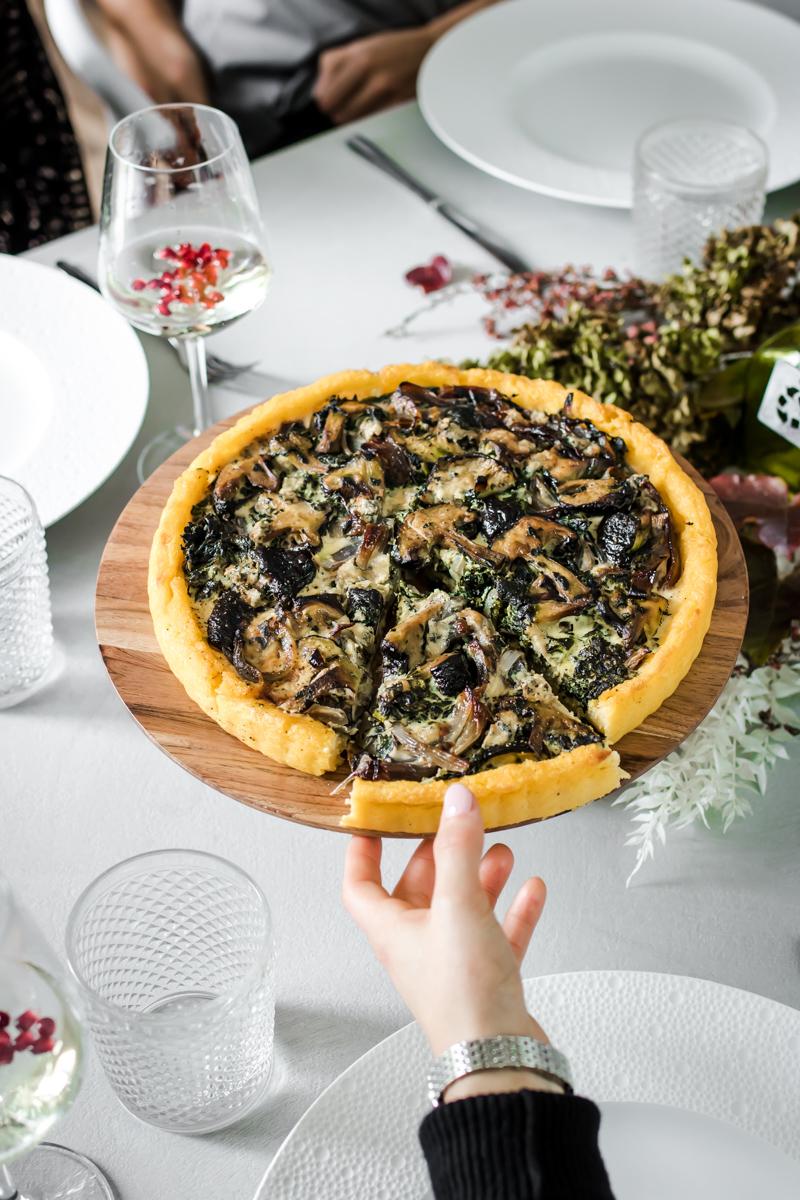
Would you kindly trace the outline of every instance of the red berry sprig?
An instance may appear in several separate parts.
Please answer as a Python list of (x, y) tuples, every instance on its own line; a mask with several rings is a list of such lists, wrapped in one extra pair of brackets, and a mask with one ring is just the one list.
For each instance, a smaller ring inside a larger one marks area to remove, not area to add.
[(184, 242), (176, 247), (167, 246), (155, 251), (155, 258), (175, 264), (174, 269), (165, 269), (162, 274), (147, 280), (139, 278), (133, 280), (131, 286), (134, 291), (158, 290), (161, 298), (156, 311), (163, 316), (171, 315), (171, 304), (199, 304), (206, 308), (213, 308), (224, 299), (223, 293), (217, 289), (220, 270), (227, 269), (232, 251), (221, 248), (213, 248), (206, 242), (197, 247)]
[(51, 1017), (40, 1017), (31, 1010), (27, 1010), (16, 1018), (15, 1025), (18, 1033), (8, 1032), (12, 1017), (6, 1012), (0, 1010), (0, 1065), (12, 1063), (15, 1054), (30, 1049), (32, 1053), (37, 1055), (52, 1052), (56, 1043), (54, 1036), (57, 1024)]

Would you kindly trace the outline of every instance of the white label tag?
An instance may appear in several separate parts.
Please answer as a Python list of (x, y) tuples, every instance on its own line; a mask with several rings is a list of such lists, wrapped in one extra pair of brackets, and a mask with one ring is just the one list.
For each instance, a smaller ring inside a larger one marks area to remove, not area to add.
[(786, 359), (781, 359), (773, 366), (757, 415), (760, 422), (795, 446), (800, 448), (800, 368)]

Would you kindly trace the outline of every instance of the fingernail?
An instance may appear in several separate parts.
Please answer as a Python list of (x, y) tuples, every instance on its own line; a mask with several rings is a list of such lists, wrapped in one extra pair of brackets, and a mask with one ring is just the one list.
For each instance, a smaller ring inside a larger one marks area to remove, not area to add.
[(444, 797), (444, 811), (447, 818), (464, 815), (475, 808), (475, 798), (472, 792), (462, 783), (454, 783), (448, 787)]

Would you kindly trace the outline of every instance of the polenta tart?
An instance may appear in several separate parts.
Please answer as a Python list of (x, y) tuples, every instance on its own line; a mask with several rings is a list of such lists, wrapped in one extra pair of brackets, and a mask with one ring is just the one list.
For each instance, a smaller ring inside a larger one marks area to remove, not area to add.
[(476, 791), (487, 826), (509, 825), (566, 811), (614, 790), (624, 777), (614, 744), (662, 704), (685, 676), (702, 645), (716, 593), (716, 540), (705, 498), (661, 440), (625, 412), (552, 382), (428, 363), (337, 374), (265, 402), (217, 437), (176, 481), (152, 543), (148, 594), (156, 633), (166, 660), (192, 700), (225, 730), (272, 759), (316, 776), (349, 766), (349, 807), (343, 826), (420, 835), (433, 831), (447, 782), (461, 777)]

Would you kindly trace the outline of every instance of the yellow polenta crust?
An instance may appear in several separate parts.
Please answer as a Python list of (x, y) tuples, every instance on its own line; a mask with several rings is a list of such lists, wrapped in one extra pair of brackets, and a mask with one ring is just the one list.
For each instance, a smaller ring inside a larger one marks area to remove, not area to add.
[[(191, 604), (183, 571), (182, 535), (193, 508), (206, 494), (216, 473), (255, 439), (289, 421), (300, 419), (323, 407), (332, 395), (364, 397), (385, 395), (407, 379), (425, 386), (469, 385), (494, 388), (514, 398), (521, 406), (553, 413), (562, 407), (568, 391), (559, 384), (480, 369), (462, 370), (436, 363), (392, 365), (378, 372), (350, 371), (327, 376), (312, 384), (275, 397), (253, 408), (212, 442), (177, 479), (162, 514), (151, 548), (148, 584), (150, 607), (159, 644), (168, 664), (194, 702), (229, 733), (274, 760), (317, 776), (335, 769), (341, 762), (345, 741), (329, 727), (304, 715), (290, 714), (258, 696), (258, 688), (244, 682), (224, 656), (209, 645)], [(636, 675), (590, 702), (589, 718), (612, 744), (639, 724), (675, 690), (699, 652), (711, 618), (716, 591), (717, 557), (713, 524), (702, 492), (679, 466), (664, 443), (624, 411), (573, 391), (573, 413), (626, 442), (630, 467), (649, 476), (670, 511), (680, 549), (682, 569), (678, 583), (668, 594), (669, 612), (660, 625), (659, 644)], [(589, 744), (550, 760), (504, 765), (466, 778), (480, 801), (486, 825), (509, 825), (574, 809), (615, 789), (624, 777), (616, 751)], [(383, 832), (425, 834), (435, 830), (445, 781), (357, 781), (353, 785), (350, 810), (342, 825)]]

